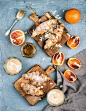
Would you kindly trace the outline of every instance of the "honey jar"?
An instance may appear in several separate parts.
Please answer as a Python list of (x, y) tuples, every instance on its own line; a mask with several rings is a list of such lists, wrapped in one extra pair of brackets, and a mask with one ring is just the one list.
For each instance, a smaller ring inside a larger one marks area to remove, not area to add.
[(22, 46), (21, 49), (20, 49), (23, 56), (24, 57), (32, 58), (37, 52), (36, 48), (34, 43), (25, 42)]

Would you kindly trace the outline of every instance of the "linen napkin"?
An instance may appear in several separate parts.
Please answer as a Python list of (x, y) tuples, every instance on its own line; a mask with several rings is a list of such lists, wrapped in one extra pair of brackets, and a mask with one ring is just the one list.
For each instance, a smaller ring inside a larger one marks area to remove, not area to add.
[[(57, 69), (57, 84), (55, 88), (61, 89), (64, 92), (65, 96), (65, 100), (63, 104), (57, 107), (52, 107), (54, 106), (49, 105), (43, 110), (46, 111), (86, 111), (86, 49), (84, 49), (84, 50), (80, 52), (74, 56), (72, 56), (80, 60), (82, 64), (81, 68), (78, 70), (74, 70), (70, 68), (67, 65), (67, 61), (69, 60), (65, 60), (64, 64), (61, 66), (59, 66), (55, 69)], [(75, 73), (77, 77), (77, 80), (73, 83), (68, 82), (64, 76), (64, 74), (63, 74), (67, 68), (68, 69), (69, 69)], [(61, 84), (63, 86), (62, 89), (60, 88)]]

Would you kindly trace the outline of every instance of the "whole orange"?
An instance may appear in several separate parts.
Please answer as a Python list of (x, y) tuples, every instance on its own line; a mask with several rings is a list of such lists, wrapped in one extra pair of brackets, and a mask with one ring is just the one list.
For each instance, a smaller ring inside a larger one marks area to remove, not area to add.
[(81, 18), (81, 15), (78, 9), (71, 9), (67, 11), (65, 15), (65, 18), (68, 23), (74, 24), (79, 22)]

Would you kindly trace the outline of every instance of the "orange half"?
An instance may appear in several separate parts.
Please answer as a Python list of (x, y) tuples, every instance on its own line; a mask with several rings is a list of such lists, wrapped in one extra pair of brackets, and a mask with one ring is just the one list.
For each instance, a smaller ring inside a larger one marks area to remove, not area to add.
[(67, 41), (67, 45), (72, 49), (74, 49), (78, 47), (80, 43), (80, 37), (76, 35), (73, 36)]
[(53, 57), (52, 62), (54, 65), (58, 66), (62, 66), (64, 62), (65, 58), (64, 53), (62, 52), (56, 52)]
[(71, 70), (67, 69), (64, 73), (64, 75), (67, 81), (70, 82), (75, 82), (77, 78), (76, 76)]
[(24, 43), (25, 39), (25, 35), (23, 31), (21, 30), (15, 30), (11, 32), (10, 36), (10, 40), (13, 45), (18, 46), (22, 45)]
[(79, 70), (81, 67), (81, 63), (78, 59), (74, 58), (69, 58), (68, 62), (67, 63), (69, 67), (75, 70)]

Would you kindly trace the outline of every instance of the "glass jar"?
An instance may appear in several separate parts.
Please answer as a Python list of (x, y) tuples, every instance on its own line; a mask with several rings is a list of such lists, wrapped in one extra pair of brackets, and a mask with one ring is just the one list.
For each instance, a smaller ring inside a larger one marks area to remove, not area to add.
[(23, 56), (24, 57), (32, 58), (37, 52), (36, 48), (34, 43), (25, 42), (22, 46), (21, 49), (20, 49)]

